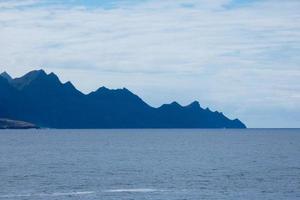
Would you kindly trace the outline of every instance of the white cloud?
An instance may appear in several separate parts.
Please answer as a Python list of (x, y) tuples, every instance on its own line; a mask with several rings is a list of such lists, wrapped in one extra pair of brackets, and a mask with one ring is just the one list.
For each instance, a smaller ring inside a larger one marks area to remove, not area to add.
[(30, 6), (35, 5), (41, 1), (39, 0), (10, 0), (8, 1), (0, 1), (0, 9), (13, 9), (26, 6)]
[[(261, 125), (262, 118), (249, 117), (253, 110), (261, 109), (263, 104), (269, 111), (265, 114), (266, 126), (271, 126), (268, 117), (272, 117), (277, 109), (295, 113), (300, 109), (299, 96), (293, 94), (300, 92), (298, 81), (300, 77), (300, 13), (300, 2), (292, 0), (288, 1), (269, 0), (256, 2), (248, 6), (229, 9), (224, 8), (232, 1), (226, 0), (171, 0), (164, 1), (149, 1), (135, 5), (126, 5), (113, 9), (75, 7), (66, 7), (59, 5), (17, 8), (22, 5), (0, 3), (0, 53), (0, 70), (6, 70), (14, 75), (20, 75), (31, 69), (42, 66), (47, 70), (56, 72), (65, 80), (71, 79), (81, 90), (88, 91), (102, 85), (113, 87), (128, 87), (136, 92), (153, 105), (158, 105), (166, 101), (177, 100), (185, 104), (197, 98), (205, 105), (223, 111), (232, 117), (239, 117), (251, 126)], [(283, 115), (281, 124), (274, 124), (280, 126), (295, 126), (299, 124), (300, 114), (292, 121), (285, 122)], [(23, 1), (29, 4), (38, 1)]]

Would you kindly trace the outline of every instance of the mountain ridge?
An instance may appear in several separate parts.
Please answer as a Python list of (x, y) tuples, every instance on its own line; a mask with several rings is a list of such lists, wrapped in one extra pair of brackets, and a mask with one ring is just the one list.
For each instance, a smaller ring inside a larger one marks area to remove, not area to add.
[(11, 81), (12, 79), (12, 77), (5, 71), (1, 73), (0, 76), (4, 78), (8, 81)]
[(184, 107), (175, 101), (169, 104), (164, 104), (156, 108), (151, 106), (145, 102), (137, 95), (126, 88), (118, 89), (109, 89), (105, 87), (101, 87), (94, 91), (87, 94), (84, 94), (80, 91), (69, 81), (65, 83), (61, 82), (56, 74), (52, 73), (47, 74), (44, 70), (34, 70), (21, 77), (9, 79), (10, 75), (7, 72), (0, 74), (0, 117), (5, 118), (10, 118), (23, 121), (27, 121), (42, 127), (57, 128), (247, 128), (239, 119), (230, 120), (222, 113), (210, 111), (208, 108), (203, 109), (197, 100)]

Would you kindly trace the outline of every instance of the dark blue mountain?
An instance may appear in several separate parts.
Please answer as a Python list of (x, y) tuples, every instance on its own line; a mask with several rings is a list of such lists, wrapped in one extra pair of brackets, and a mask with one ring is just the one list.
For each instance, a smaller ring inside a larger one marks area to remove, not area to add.
[(213, 112), (208, 109), (202, 109), (198, 102), (194, 102), (187, 106), (182, 106), (175, 102), (169, 104), (165, 104), (158, 108), (151, 107), (140, 98), (125, 88), (121, 89), (112, 90), (102, 87), (97, 90), (86, 95), (77, 90), (70, 82), (62, 83), (54, 73), (47, 74), (42, 69), (30, 72), (19, 78), (12, 79), (7, 73), (0, 74), (0, 118), (5, 118), (30, 122), (42, 127), (57, 128), (247, 128), (239, 119), (230, 120), (221, 113), (217, 112)]
[(11, 81), (12, 79), (12, 77), (6, 72), (4, 72), (0, 74), (0, 76), (8, 81)]

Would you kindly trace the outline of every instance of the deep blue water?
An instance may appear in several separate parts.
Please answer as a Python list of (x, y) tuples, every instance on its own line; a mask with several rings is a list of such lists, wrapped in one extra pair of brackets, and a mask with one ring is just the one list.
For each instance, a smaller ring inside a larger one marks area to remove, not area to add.
[(247, 130), (18, 130), (0, 131), (0, 199), (34, 199), (59, 200), (72, 199), (135, 200), (152, 199), (159, 200), (240, 199), (300, 199), (300, 129), (295, 129), (251, 129)]

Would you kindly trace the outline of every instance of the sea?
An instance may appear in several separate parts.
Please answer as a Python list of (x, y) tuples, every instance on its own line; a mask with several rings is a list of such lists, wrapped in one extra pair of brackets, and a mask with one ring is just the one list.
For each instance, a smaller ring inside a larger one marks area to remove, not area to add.
[(39, 130), (0, 130), (0, 200), (70, 200), (173, 200), (255, 200), (259, 199), (278, 200), (295, 200), (300, 199), (300, 129), (260, 129), (230, 130), (176, 129), (154, 130), (148, 129), (138, 130), (66, 130), (43, 129)]

